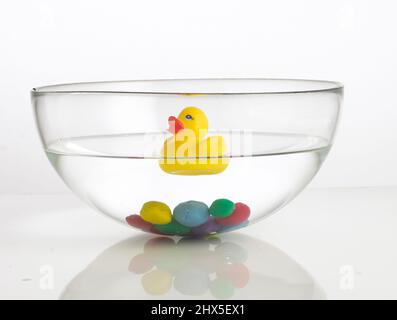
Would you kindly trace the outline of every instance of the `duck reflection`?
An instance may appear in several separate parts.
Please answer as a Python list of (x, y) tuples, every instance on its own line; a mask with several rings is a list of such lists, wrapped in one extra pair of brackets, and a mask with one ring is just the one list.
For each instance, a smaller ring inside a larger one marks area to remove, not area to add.
[(166, 237), (149, 238), (145, 236), (138, 236), (125, 240), (106, 250), (68, 285), (60, 299), (231, 299), (320, 299), (325, 297), (322, 291), (307, 272), (283, 252), (264, 242), (239, 234), (232, 234), (218, 238), (213, 236), (205, 239), (185, 238), (178, 240)]

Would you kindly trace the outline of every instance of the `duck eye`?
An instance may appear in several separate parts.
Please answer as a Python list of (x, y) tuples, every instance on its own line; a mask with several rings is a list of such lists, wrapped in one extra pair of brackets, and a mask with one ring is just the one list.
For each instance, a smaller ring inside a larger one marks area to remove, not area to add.
[(190, 116), (189, 114), (185, 116), (185, 119), (190, 120), (192, 120), (193, 119), (191, 115)]

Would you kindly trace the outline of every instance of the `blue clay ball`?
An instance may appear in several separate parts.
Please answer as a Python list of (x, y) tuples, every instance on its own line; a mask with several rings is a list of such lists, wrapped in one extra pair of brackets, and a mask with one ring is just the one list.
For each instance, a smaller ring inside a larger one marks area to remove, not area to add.
[(196, 201), (186, 201), (188, 202), (181, 203), (174, 208), (173, 213), (174, 219), (182, 225), (189, 227), (196, 227), (203, 224), (208, 220), (209, 216), (209, 211), (208, 206), (204, 203)]
[(188, 266), (180, 270), (176, 274), (174, 280), (174, 288), (179, 292), (185, 295), (195, 296), (202, 295), (206, 293), (209, 287), (210, 281), (208, 273), (204, 270), (198, 267), (192, 266)]

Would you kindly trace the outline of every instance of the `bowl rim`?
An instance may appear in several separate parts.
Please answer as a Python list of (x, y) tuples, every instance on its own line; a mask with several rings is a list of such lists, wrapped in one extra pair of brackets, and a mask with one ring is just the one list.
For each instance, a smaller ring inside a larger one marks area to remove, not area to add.
[[(78, 82), (64, 83), (34, 87), (31, 91), (31, 95), (52, 94), (103, 94), (122, 94), (155, 95), (264, 95), (287, 94), (303, 94), (329, 92), (342, 92), (344, 88), (343, 83), (336, 81), (308, 79), (286, 78), (228, 78), (216, 77), (214, 78), (175, 78), (153, 79), (121, 80), (99, 81)], [(86, 90), (67, 89), (67, 87), (71, 87), (90, 85), (98, 85), (124, 83), (172, 82), (178, 81), (229, 81), (227, 82), (237, 81), (290, 82), (303, 83), (312, 84), (322, 85), (322, 87), (315, 89), (282, 90), (275, 90), (243, 91), (211, 91), (203, 90), (193, 91), (189, 90), (187, 91), (181, 90), (175, 91), (153, 90), (114, 90), (94, 89)], [(60, 88), (66, 87), (64, 90)]]

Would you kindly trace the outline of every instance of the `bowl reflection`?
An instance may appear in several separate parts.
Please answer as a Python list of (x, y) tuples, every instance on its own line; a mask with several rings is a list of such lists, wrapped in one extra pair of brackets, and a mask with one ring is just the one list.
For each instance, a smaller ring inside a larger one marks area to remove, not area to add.
[(310, 275), (296, 262), (283, 252), (269, 244), (241, 234), (232, 234), (221, 237), (211, 237), (204, 239), (183, 238), (179, 240), (163, 237), (136, 236), (123, 241), (107, 249), (70, 282), (62, 294), (61, 299), (231, 299), (323, 299), (325, 295)]

